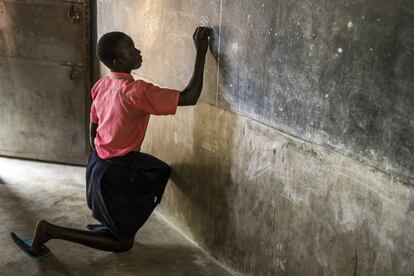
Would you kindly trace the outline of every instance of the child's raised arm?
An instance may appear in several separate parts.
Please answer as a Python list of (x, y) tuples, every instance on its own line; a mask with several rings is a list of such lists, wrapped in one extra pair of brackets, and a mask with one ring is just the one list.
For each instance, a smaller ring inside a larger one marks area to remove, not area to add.
[(181, 106), (195, 105), (197, 102), (202, 90), (205, 59), (208, 48), (208, 37), (210, 36), (211, 30), (206, 27), (197, 27), (194, 33), (193, 38), (197, 52), (194, 69), (193, 75), (188, 85), (182, 92), (179, 99), (178, 105)]

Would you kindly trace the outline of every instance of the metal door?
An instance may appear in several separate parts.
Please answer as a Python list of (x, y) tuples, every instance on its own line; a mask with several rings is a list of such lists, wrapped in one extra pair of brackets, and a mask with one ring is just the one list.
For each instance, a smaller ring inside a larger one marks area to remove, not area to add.
[(0, 155), (75, 164), (84, 164), (88, 155), (87, 133), (90, 79), (89, 7), (89, 2), (80, 0), (8, 0), (0, 2)]

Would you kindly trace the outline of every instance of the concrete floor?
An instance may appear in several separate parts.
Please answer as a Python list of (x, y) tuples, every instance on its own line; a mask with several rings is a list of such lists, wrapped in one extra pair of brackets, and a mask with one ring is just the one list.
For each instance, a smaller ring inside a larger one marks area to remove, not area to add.
[(0, 275), (7, 275), (118, 275), (231, 275), (215, 261), (207, 256), (181, 235), (159, 215), (154, 213), (144, 227), (137, 233), (133, 249), (129, 252), (114, 254), (116, 253), (103, 252), (79, 245), (59, 240), (53, 240), (47, 243), (53, 254), (42, 261), (32, 259), (19, 250), (11, 240), (9, 234), (12, 230), (22, 237), (31, 236), (37, 221), (43, 218), (51, 222), (64, 226), (76, 228), (84, 228), (87, 223), (96, 223), (86, 205), (85, 192), (85, 168), (6, 158), (1, 157), (0, 162), (0, 243)]

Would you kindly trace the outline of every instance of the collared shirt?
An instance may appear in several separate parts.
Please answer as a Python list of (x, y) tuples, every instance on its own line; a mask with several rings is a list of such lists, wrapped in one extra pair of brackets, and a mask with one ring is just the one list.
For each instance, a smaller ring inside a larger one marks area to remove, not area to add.
[(139, 151), (145, 136), (150, 115), (172, 115), (176, 113), (180, 92), (172, 89), (162, 88), (141, 80), (135, 80), (129, 73), (111, 72), (109, 75), (102, 78), (95, 83), (91, 90), (92, 101), (90, 116), (91, 122), (98, 124), (97, 133), (94, 141), (98, 156), (103, 159), (124, 155), (131, 151)]

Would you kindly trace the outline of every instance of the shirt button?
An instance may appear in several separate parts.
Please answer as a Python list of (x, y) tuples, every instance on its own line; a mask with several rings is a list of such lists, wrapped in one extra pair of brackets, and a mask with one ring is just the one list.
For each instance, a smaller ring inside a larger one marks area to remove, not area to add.
[(157, 196), (155, 196), (154, 198), (154, 202), (155, 204), (157, 200)]

